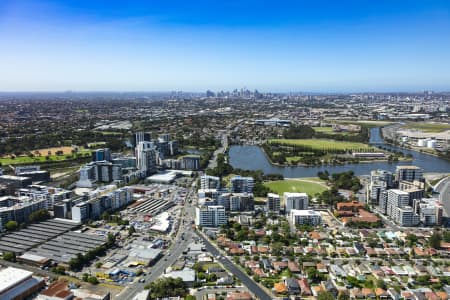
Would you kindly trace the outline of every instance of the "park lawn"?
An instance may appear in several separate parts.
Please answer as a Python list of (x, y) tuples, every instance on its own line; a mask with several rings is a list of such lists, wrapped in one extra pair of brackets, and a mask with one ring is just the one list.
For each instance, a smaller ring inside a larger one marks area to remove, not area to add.
[(51, 155), (49, 159), (47, 160), (45, 156), (37, 157), (20, 156), (15, 158), (14, 159), (9, 157), (7, 158), (0, 158), (0, 163), (3, 165), (7, 165), (26, 164), (39, 163), (57, 161), (63, 161), (68, 159), (64, 156), (66, 155), (59, 156), (55, 155)]
[(411, 123), (407, 123), (404, 127), (410, 129), (420, 130), (420, 131), (433, 133), (433, 132), (437, 133), (442, 132), (448, 130), (450, 130), (450, 124), (442, 123), (435, 123), (415, 122), (409, 122)]
[(284, 192), (305, 192), (311, 197), (315, 196), (315, 194), (320, 193), (328, 189), (323, 184), (301, 180), (280, 180), (267, 182), (263, 184), (276, 193), (282, 196)]
[(326, 151), (327, 149), (340, 150), (346, 150), (344, 151), (353, 150), (364, 151), (369, 150), (373, 150), (374, 148), (368, 145), (363, 143), (343, 141), (339, 141), (324, 139), (273, 139), (269, 141), (271, 143), (284, 145), (301, 146), (309, 147), (314, 150), (322, 150)]

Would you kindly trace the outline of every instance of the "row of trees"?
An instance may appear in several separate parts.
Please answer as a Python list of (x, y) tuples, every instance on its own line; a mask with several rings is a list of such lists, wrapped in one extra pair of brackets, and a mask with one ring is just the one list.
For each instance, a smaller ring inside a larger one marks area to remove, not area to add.
[(107, 249), (111, 247), (115, 244), (115, 236), (111, 234), (108, 234), (106, 244), (104, 245), (99, 246), (94, 249), (89, 251), (84, 255), (80, 253), (77, 254), (76, 257), (72, 258), (69, 262), (69, 268), (72, 270), (79, 270), (86, 264), (91, 261), (98, 256), (102, 256), (105, 255)]

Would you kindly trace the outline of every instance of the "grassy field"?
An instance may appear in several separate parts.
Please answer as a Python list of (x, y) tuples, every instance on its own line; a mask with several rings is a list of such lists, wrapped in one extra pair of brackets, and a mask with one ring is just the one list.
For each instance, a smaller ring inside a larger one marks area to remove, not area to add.
[[(31, 151), (34, 155), (33, 157), (27, 156), (20, 156), (16, 157), (6, 156), (0, 158), (0, 163), (3, 165), (31, 164), (36, 163), (63, 161), (69, 160), (74, 158), (71, 151), (73, 149), (70, 147), (57, 147), (59, 148), (38, 149), (40, 150)], [(91, 153), (91, 151), (86, 149), (79, 149), (78, 153), (84, 156)], [(63, 151), (64, 155), (56, 155), (55, 152), (58, 151)], [(51, 154), (48, 159), (46, 157), (50, 151)], [(35, 153), (40, 153), (41, 156), (36, 155)]]
[(332, 127), (312, 127), (316, 133), (317, 132), (318, 132), (331, 135), (355, 135), (358, 133), (352, 132), (337, 132), (333, 131)]
[(318, 181), (317, 183), (311, 182), (316, 180), (301, 180), (293, 179), (292, 180), (288, 180), (270, 181), (263, 184), (268, 187), (276, 193), (282, 196), (284, 192), (303, 192), (307, 193), (311, 198), (316, 194), (324, 191), (328, 188), (323, 184)]
[(368, 127), (373, 127), (386, 126), (394, 123), (396, 122), (387, 121), (367, 120), (328, 120), (339, 124), (355, 124)]
[(286, 161), (289, 163), (298, 161), (302, 158), (299, 156), (292, 156), (290, 157), (286, 157)]
[(409, 129), (413, 129), (431, 133), (434, 132), (442, 132), (448, 130), (450, 130), (450, 124), (442, 123), (434, 123), (414, 122), (409, 122), (411, 123), (407, 123), (404, 127)]
[(334, 133), (332, 127), (311, 127), (315, 130), (314, 131), (319, 132), (328, 133), (326, 134)]
[(301, 146), (309, 147), (315, 150), (325, 150), (329, 149), (342, 150), (350, 150), (354, 149), (363, 150), (371, 150), (374, 148), (364, 143), (340, 141), (321, 139), (274, 139), (269, 142), (273, 143), (286, 145)]

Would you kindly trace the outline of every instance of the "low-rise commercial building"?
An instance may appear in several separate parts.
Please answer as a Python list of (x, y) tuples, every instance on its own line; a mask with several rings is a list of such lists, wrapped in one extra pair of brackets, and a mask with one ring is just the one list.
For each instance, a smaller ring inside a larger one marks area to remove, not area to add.
[(297, 225), (317, 225), (321, 224), (322, 220), (321, 213), (313, 210), (291, 210), (289, 215), (290, 221), (292, 224)]
[(17, 268), (9, 267), (0, 271), (0, 299), (10, 299), (19, 300), (26, 299), (44, 287), (45, 283), (43, 279), (38, 277), (34, 277), (32, 272)]

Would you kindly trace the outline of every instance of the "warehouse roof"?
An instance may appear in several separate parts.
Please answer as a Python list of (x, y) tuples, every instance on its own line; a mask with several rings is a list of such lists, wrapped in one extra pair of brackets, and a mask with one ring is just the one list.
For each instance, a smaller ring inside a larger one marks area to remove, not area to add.
[(0, 271), (0, 294), (13, 287), (17, 284), (21, 282), (30, 277), (33, 273), (25, 270), (12, 267), (7, 268)]

